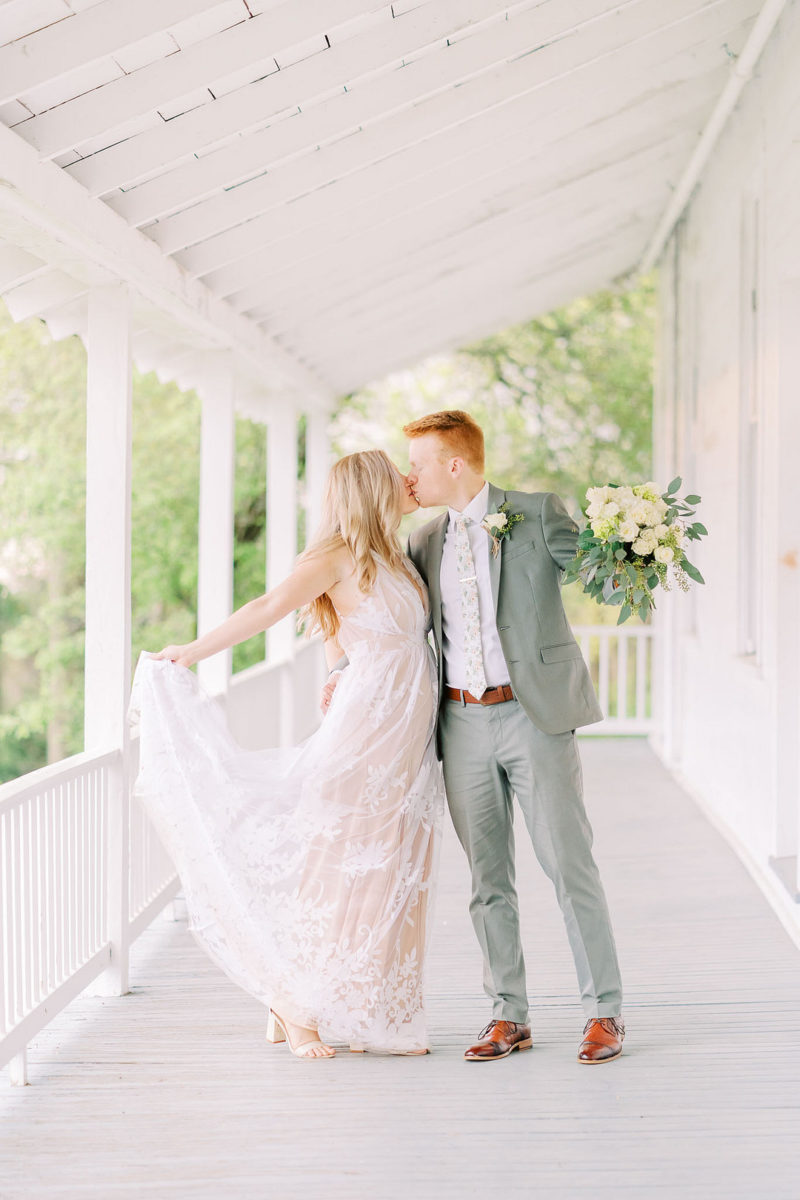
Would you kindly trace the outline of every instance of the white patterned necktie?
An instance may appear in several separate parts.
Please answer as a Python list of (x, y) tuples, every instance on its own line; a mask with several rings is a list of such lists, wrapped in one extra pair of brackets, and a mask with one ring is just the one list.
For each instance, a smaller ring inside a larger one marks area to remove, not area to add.
[(454, 544), (461, 599), (461, 610), (464, 629), (464, 649), (466, 664), (466, 679), (467, 689), (475, 698), (480, 698), (487, 686), (483, 663), (483, 651), (480, 628), (480, 614), (476, 570), (470, 545), (466, 518), (461, 514), (454, 521)]

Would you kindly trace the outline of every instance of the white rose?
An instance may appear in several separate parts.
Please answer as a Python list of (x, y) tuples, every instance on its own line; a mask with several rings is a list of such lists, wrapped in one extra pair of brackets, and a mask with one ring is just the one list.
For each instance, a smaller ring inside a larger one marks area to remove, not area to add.
[(644, 555), (648, 554), (650, 550), (649, 542), (640, 537), (633, 541), (632, 545), (632, 549), (635, 554)]
[(624, 541), (633, 541), (639, 536), (639, 527), (635, 521), (627, 519), (619, 526), (619, 537)]
[(658, 543), (658, 539), (653, 529), (649, 527), (641, 531), (641, 540), (644, 541), (648, 548), (648, 552), (652, 552)]
[(507, 514), (503, 513), (494, 513), (496, 514), (487, 515), (485, 519), (486, 523), (490, 528), (497, 529), (501, 529), (505, 527), (507, 523)]
[(587, 489), (586, 498), (591, 504), (597, 504), (602, 505), (605, 501), (607, 488), (603, 487), (591, 487)]
[(619, 514), (620, 510), (618, 505), (611, 500), (603, 505), (600, 515), (604, 518), (610, 519), (615, 517)]
[(605, 506), (603, 500), (594, 500), (587, 506), (587, 517), (591, 520), (600, 517)]
[(669, 506), (663, 499), (660, 498), (653, 504), (659, 516), (663, 518), (667, 513)]
[(666, 524), (657, 524), (654, 529), (654, 534), (658, 540), (662, 540), (668, 536), (669, 528)]
[(649, 518), (648, 505), (642, 502), (638, 502), (631, 507), (627, 514), (630, 520), (634, 521), (641, 526), (649, 524)]
[(658, 562), (666, 564), (671, 563), (674, 558), (674, 550), (668, 546), (658, 546), (655, 550), (655, 557)]
[(621, 508), (626, 510), (638, 502), (638, 497), (636, 497), (631, 487), (621, 487), (614, 490), (614, 500), (619, 504)]

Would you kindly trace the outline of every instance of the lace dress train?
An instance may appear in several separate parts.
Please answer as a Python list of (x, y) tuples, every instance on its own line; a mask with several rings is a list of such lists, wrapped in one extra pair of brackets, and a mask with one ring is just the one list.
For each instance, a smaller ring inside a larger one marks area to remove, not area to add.
[(427, 1047), (422, 982), (444, 793), (433, 741), (437, 710), (435, 662), (426, 638), (428, 615), (415, 584), (379, 563), (375, 588), (341, 624), (339, 639), (350, 660), (319, 729), (299, 746), (261, 751), (246, 751), (231, 737), (220, 705), (204, 693), (193, 671), (142, 655), (135, 671), (130, 716), (140, 724), (140, 769), (135, 791), (175, 864), (185, 892), (192, 934), (215, 962), (242, 987), (292, 1022), (319, 1030), (323, 1038), (388, 1053)]

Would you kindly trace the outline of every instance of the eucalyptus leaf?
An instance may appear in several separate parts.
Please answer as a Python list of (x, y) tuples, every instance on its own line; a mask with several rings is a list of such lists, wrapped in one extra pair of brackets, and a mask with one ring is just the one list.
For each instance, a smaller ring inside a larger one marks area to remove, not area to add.
[(701, 496), (692, 494), (685, 497), (684, 502), (686, 505), (693, 506), (701, 502)]
[(684, 558), (680, 565), (689, 577), (701, 584), (705, 583), (703, 576), (697, 568), (685, 558)]
[(621, 609), (616, 625), (620, 625), (629, 619), (632, 613), (631, 607), (626, 603)]
[(682, 478), (679, 476), (673, 479), (668, 486), (666, 494), (671, 495), (675, 494), (681, 486), (682, 482)]

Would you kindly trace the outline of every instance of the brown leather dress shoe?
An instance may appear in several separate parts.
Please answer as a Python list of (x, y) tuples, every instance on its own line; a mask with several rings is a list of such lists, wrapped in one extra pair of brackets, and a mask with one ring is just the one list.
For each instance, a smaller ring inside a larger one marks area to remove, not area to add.
[(479, 1035), (479, 1041), (465, 1052), (464, 1058), (468, 1061), (491, 1061), (506, 1057), (513, 1051), (532, 1048), (531, 1026), (514, 1022), (501, 1020), (492, 1020)]
[(602, 1018), (591, 1018), (587, 1021), (583, 1031), (584, 1037), (577, 1056), (579, 1062), (593, 1064), (610, 1061), (622, 1053), (622, 1044), (625, 1034), (625, 1027), (621, 1018), (604, 1017)]

